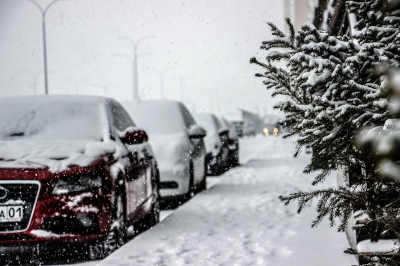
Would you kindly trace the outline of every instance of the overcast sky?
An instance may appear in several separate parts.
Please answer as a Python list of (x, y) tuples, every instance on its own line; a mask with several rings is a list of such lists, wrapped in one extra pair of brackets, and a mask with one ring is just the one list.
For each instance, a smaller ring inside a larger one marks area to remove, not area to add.
[[(139, 81), (140, 94), (143, 99), (160, 99), (160, 79), (154, 70), (161, 70), (171, 67), (164, 75), (164, 85), (167, 98), (181, 100), (181, 84), (179, 78), (183, 78), (183, 100), (193, 111), (211, 111), (222, 114), (236, 110), (238, 107), (254, 111), (258, 109), (272, 111), (271, 106), (276, 100), (272, 100), (262, 84), (262, 80), (253, 76), (260, 68), (249, 64), (249, 59), (253, 56), (260, 58), (265, 54), (258, 49), (262, 41), (271, 37), (266, 22), (270, 20), (282, 28), (284, 20), (283, 1), (268, 0), (123, 0), (64, 0), (56, 3), (50, 7), (46, 16), (49, 81), (49, 94), (94, 94), (112, 97), (118, 100), (132, 100), (132, 65), (127, 56), (134, 57), (130, 44), (118, 37), (128, 37), (134, 41), (147, 36), (153, 37), (141, 42), (138, 49)], [(26, 0), (0, 0), (0, 97), (23, 95), (44, 94), (42, 25), (40, 12), (34, 5)], [(36, 0), (44, 8), (52, 0)]]

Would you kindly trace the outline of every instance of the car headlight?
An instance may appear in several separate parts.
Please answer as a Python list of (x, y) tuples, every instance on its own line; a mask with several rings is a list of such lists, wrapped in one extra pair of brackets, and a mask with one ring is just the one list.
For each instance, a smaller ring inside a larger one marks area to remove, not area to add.
[(78, 176), (66, 178), (59, 179), (56, 183), (52, 192), (52, 194), (57, 195), (59, 195), (71, 193), (85, 191), (101, 187), (102, 185), (102, 177), (100, 176), (96, 176), (85, 175), (81, 176)]

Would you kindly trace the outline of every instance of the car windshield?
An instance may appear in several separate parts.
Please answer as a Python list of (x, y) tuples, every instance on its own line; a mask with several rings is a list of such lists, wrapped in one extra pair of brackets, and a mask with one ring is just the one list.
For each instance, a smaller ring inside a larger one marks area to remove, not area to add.
[(123, 105), (130, 115), (137, 126), (145, 129), (150, 135), (155, 134), (173, 134), (185, 132), (186, 128), (183, 119), (183, 117), (180, 111), (179, 106), (176, 102), (170, 101), (143, 101), (139, 103), (129, 102), (124, 102)]
[(101, 118), (99, 105), (83, 103), (37, 102), (20, 101), (22, 102), (2, 102), (0, 106), (0, 140), (60, 140), (102, 140), (103, 127)]

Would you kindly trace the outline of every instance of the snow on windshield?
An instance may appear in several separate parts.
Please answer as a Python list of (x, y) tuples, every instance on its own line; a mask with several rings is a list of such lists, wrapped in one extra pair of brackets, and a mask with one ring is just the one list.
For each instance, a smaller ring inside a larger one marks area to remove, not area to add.
[(186, 127), (183, 118), (182, 114), (180, 111), (178, 102), (173, 101), (153, 100), (148, 101), (134, 102), (122, 102), (122, 104), (128, 112), (137, 126), (143, 128), (150, 136), (153, 134), (172, 134), (181, 133), (186, 131)]
[(0, 140), (25, 140), (29, 139), (34, 140), (92, 140), (101, 141), (104, 133), (101, 116), (101, 108), (100, 104), (80, 102), (55, 102), (39, 100), (35, 102), (34, 98), (29, 98), (25, 101), (21, 100), (13, 100), (9, 101), (6, 99), (2, 100), (0, 106)]

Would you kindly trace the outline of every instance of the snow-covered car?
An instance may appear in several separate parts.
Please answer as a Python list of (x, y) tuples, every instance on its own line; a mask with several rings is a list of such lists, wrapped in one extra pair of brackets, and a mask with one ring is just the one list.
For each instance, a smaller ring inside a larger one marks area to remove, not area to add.
[(206, 129), (207, 133), (205, 140), (207, 154), (206, 158), (207, 166), (207, 175), (220, 175), (229, 168), (228, 147), (228, 138), (229, 128), (223, 125), (218, 117), (211, 113), (195, 113), (194, 116), (195, 120), (203, 127)]
[(48, 257), (60, 252), (64, 248), (78, 250), (92, 258), (101, 258), (125, 243), (129, 234), (140, 227), (157, 223), (159, 219), (159, 209), (158, 172), (155, 160), (145, 131), (136, 128), (131, 118), (119, 103), (113, 99), (93, 96), (27, 96), (0, 99), (0, 244), (2, 253), (21, 253), (38, 254)]
[(225, 127), (229, 128), (228, 137), (228, 158), (230, 167), (234, 167), (238, 165), (239, 165), (239, 144), (238, 137), (237, 135), (235, 126), (230, 123), (227, 119), (221, 117), (221, 121)]
[(143, 100), (139, 102), (121, 102), (124, 106), (136, 123), (147, 131), (159, 165), (160, 173), (160, 191), (163, 203), (190, 198), (191, 194), (206, 188), (206, 183), (205, 160), (206, 152), (203, 139), (206, 135), (206, 131), (196, 123), (188, 109), (181, 102), (166, 100)]

